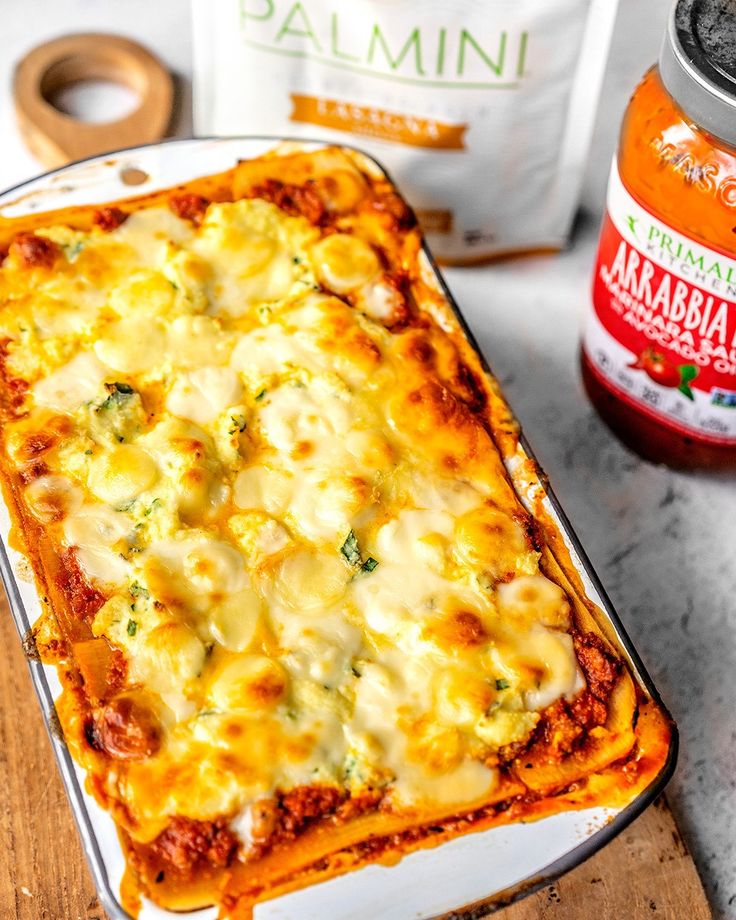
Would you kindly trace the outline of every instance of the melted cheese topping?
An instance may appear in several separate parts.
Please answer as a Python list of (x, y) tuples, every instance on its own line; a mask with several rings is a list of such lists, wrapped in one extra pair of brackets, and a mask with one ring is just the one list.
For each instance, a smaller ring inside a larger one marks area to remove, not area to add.
[[(369, 242), (347, 234), (324, 236), (302, 217), (290, 217), (264, 201), (211, 204), (199, 229), (156, 207), (140, 212), (109, 234), (43, 231), (66, 247), (62, 266), (37, 279), (33, 298), (23, 300), (23, 268), (9, 260), (0, 273), (1, 293), (16, 304), (0, 318), (2, 337), (12, 339), (6, 367), (30, 384), (24, 430), (62, 416), (70, 431), (43, 455), (48, 472), (25, 486), (25, 503), (60, 546), (72, 548), (87, 579), (108, 597), (91, 626), (127, 656), (129, 683), (147, 690), (165, 732), (158, 753), (120, 766), (105, 779), (110, 794), (124, 801), (138, 837), (151, 840), (174, 812), (202, 820), (243, 811), (275, 790), (323, 781), (357, 791), (368, 784), (383, 787), (394, 807), (475, 801), (495, 787), (494, 753), (504, 745), (529, 738), (544, 706), (583, 687), (570, 637), (568, 602), (560, 588), (542, 574), (497, 453), (484, 428), (429, 372), (414, 329), (390, 334), (380, 322), (392, 293), (379, 278), (380, 261)], [(318, 280), (337, 293), (357, 289), (366, 312), (314, 290)], [(9, 424), (6, 440), (15, 463), (24, 442)], [(437, 327), (424, 336), (440, 352), (451, 347)]]

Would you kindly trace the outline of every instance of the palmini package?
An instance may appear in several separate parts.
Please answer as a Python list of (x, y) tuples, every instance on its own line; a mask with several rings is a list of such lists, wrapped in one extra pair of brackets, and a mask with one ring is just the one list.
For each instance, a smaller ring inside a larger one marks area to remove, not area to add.
[(518, 252), (561, 248), (566, 242), (577, 201), (618, 0), (262, 0), (193, 0), (195, 54), (194, 111), (196, 133), (203, 135), (269, 135), (316, 139), (359, 147), (382, 163), (414, 208), (435, 254), (446, 263), (471, 263)]

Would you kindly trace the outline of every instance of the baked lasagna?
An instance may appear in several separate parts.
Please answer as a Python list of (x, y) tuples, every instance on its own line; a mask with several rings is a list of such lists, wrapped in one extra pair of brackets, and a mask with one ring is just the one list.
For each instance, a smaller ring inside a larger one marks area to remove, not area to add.
[(245, 918), (263, 899), (463, 834), (585, 805), (628, 802), (661, 770), (669, 748), (668, 718), (636, 685), (604, 620), (587, 598), (558, 528), (545, 512), (534, 465), (523, 456), (510, 412), (462, 330), (426, 259), (412, 213), (376, 165), (353, 152), (331, 147), (308, 152), (282, 148), (223, 173), (138, 199), (0, 221), (1, 477), (13, 521), (12, 543), (27, 556), (44, 606), (33, 637), (44, 662), (57, 664), (64, 690), (56, 706), (67, 744), (86, 773), (88, 789), (115, 819), (127, 860), (123, 902), (134, 916), (143, 897), (176, 911), (219, 903), (222, 917)]

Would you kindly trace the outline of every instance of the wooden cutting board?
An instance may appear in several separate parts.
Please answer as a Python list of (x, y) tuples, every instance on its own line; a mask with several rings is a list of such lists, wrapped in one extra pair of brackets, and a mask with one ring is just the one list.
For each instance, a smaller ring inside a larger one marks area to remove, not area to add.
[[(0, 766), (0, 918), (8, 920), (107, 920), (96, 896), (53, 757), (16, 632), (4, 600), (0, 597)], [(708, 920), (711, 915), (697, 871), (663, 798), (649, 809), (627, 830), (582, 866), (520, 902), (494, 914), (494, 920), (682, 920)]]

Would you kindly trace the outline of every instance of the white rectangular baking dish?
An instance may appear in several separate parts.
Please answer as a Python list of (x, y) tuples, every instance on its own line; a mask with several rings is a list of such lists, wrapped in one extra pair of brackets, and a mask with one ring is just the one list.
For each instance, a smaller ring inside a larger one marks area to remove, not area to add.
[[(514, 824), (465, 835), (437, 847), (414, 852), (393, 866), (371, 865), (348, 874), (257, 905), (254, 920), (429, 920), (449, 917), (458, 920), (485, 905), (489, 911), (539, 887), (588, 858), (628, 824), (661, 792), (675, 768), (678, 735), (674, 726), (667, 762), (648, 788), (623, 809), (593, 808), (560, 814), (527, 824)], [(175, 185), (193, 178), (230, 169), (239, 159), (257, 157), (284, 140), (279, 138), (238, 138), (172, 141), (95, 158), (44, 175), (0, 195), (0, 215), (8, 218), (62, 207), (106, 202)], [(54, 668), (42, 665), (34, 653), (30, 628), (40, 613), (40, 601), (23, 556), (8, 547), (10, 519), (6, 506), (0, 501), (0, 570), (57, 760), (100, 898), (112, 920), (129, 920), (118, 894), (125, 863), (113, 821), (84, 790), (84, 773), (74, 765), (56, 720), (54, 700), (61, 690)], [(537, 475), (521, 479), (521, 461), (532, 455), (523, 437), (516, 455), (507, 466), (523, 502), (541, 493), (545, 507), (561, 531), (589, 598), (605, 612), (621, 651), (644, 694), (662, 703), (553, 494)], [(422, 256), (424, 273), (443, 292), (475, 349), (476, 344), (426, 248)], [(139, 920), (181, 920), (182, 914), (163, 910), (145, 901)], [(215, 920), (216, 907), (186, 914), (192, 920)], [(293, 146), (310, 151), (323, 145), (298, 141)]]

